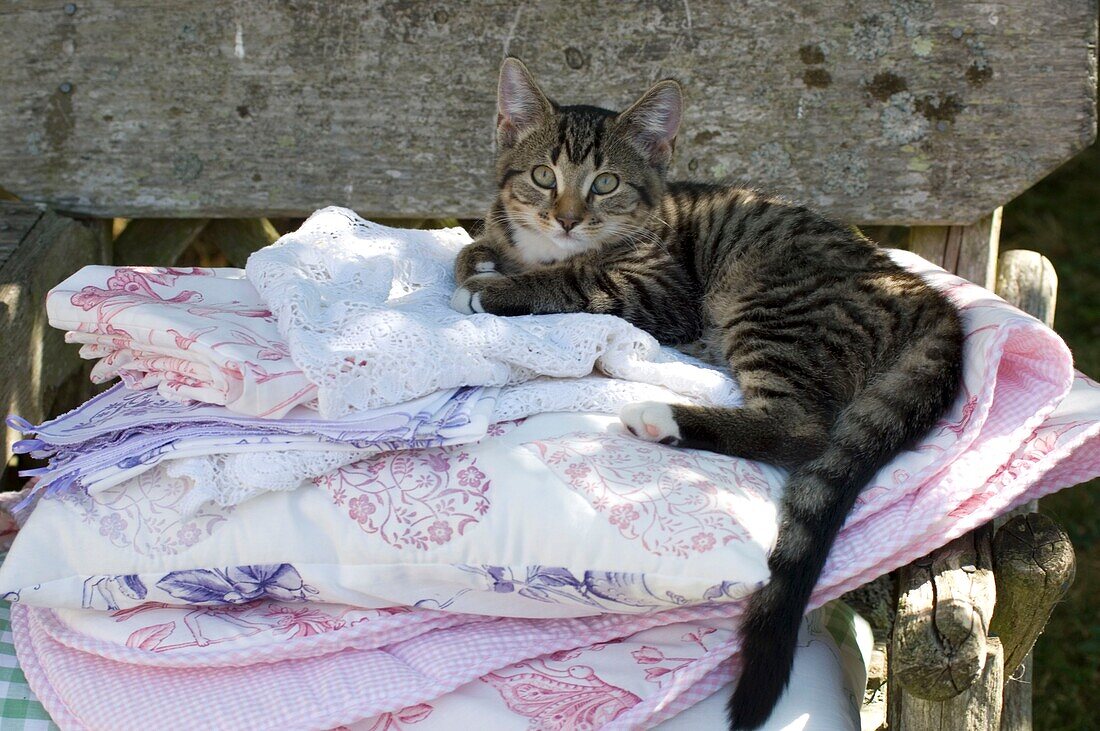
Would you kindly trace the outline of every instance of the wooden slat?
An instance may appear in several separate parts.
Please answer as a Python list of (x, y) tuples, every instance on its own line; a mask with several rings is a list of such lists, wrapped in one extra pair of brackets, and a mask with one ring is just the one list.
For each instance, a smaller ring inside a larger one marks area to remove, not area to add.
[[(988, 525), (957, 540), (898, 572), (902, 592), (889, 659), (890, 666), (888, 696), (892, 728), (902, 731), (973, 731), (987, 726), (971, 726), (965, 711), (977, 701), (995, 704), (998, 724), (1003, 688), (983, 686), (995, 670), (999, 683), (1003, 670), (983, 665), (992, 654), (991, 643), (997, 643), (998, 658), (1003, 653), (997, 640), (988, 636), (997, 591), (990, 561), (992, 526)], [(910, 229), (909, 248), (932, 262), (988, 288), (994, 286), (1001, 217), (1000, 209), (966, 226), (923, 226)]]
[(115, 241), (114, 247), (115, 259), (114, 263), (125, 266), (172, 266), (182, 253), (196, 238), (207, 224), (207, 219), (136, 219), (129, 222)]
[(221, 250), (232, 266), (243, 268), (251, 253), (272, 243), (279, 238), (279, 233), (267, 219), (254, 218), (252, 219), (222, 219), (211, 221), (202, 234), (203, 240)]
[(1030, 652), (1025, 658), (1024, 663), (1014, 671), (1005, 670), (1003, 698), (1000, 731), (1033, 731), (1032, 696), (1033, 671), (1034, 657)]
[(554, 99), (622, 108), (650, 82), (671, 75), (683, 81), (688, 103), (674, 171), (678, 177), (744, 178), (855, 223), (967, 223), (1007, 201), (1094, 139), (1096, 0), (961, 2), (846, 0), (749, 0), (733, 4), (719, 0), (533, 3), (516, 0), (480, 0), (450, 4), (427, 0), (302, 0), (295, 3), (117, 0), (67, 4), (53, 0), (27, 0), (0, 4), (0, 165), (6, 187), (21, 197), (73, 211), (124, 217), (303, 215), (322, 205), (345, 204), (368, 216), (481, 216), (490, 200), (495, 80), (503, 54), (523, 56)]
[[(83, 368), (76, 346), (65, 344), (62, 332), (48, 326), (43, 304), (47, 291), (83, 265), (110, 262), (110, 238), (107, 220), (78, 221), (47, 212), (43, 214), (28, 208), (13, 214), (9, 203), (0, 207), (0, 220), (22, 220), (37, 215), (37, 220), (8, 259), (0, 268), (0, 342), (4, 343), (4, 354), (0, 361), (0, 414), (16, 414), (37, 424), (54, 413), (54, 408), (72, 408), (91, 390), (85, 379), (74, 391), (66, 383)], [(10, 445), (19, 436), (6, 426), (0, 433), (0, 445), (5, 465), (11, 456)], [(76, 402), (56, 403), (63, 391)]]
[[(994, 574), (1000, 606), (1000, 627), (986, 626), (987, 632), (1005, 632), (1005, 658), (1013, 665), (1004, 672), (1002, 731), (1029, 731), (1031, 727), (1030, 688), (1020, 675), (1012, 674), (1045, 622), (1061, 587), (1057, 579), (1047, 586), (1042, 581), (1049, 576), (1064, 579), (1072, 573), (1072, 547), (1053, 538), (1039, 540), (1029, 558), (1026, 550), (1008, 551), (1003, 547), (1007, 539), (1000, 533), (1000, 567)], [(1050, 325), (1053, 321), (1058, 279), (1050, 262), (1035, 252), (1011, 251), (997, 259), (998, 216), (990, 216), (980, 221), (968, 230), (948, 231), (946, 227), (928, 227), (911, 232), (910, 247), (935, 262), (987, 286), (992, 286), (991, 263), (996, 263), (996, 292), (1009, 301)], [(1009, 522), (1042, 525), (1044, 530), (1030, 531), (1035, 535), (1051, 536), (1061, 531), (1047, 519), (1033, 515), (1014, 518)], [(938, 633), (958, 632), (967, 625), (954, 619), (938, 621)], [(989, 526), (965, 538), (979, 545), (989, 544)], [(889, 690), (900, 697), (897, 702), (904, 705), (913, 699), (906, 689), (896, 685)], [(914, 661), (911, 650), (909, 657), (891, 656), (891, 663), (898, 662), (900, 668)], [(900, 731), (923, 731), (940, 727), (912, 726), (903, 721)], [(930, 559), (942, 561), (952, 553), (949, 547), (933, 553)], [(1024, 677), (1031, 673), (1031, 659), (1029, 654), (1024, 662)], [(953, 708), (954, 699), (940, 703), (943, 708)], [(992, 689), (978, 690), (972, 687), (967, 692), (994, 693)], [(901, 573), (909, 576), (915, 567), (911, 565)], [(928, 719), (923, 718), (909, 723), (925, 723)], [(923, 588), (933, 588), (931, 578)], [(933, 665), (921, 669), (926, 672), (935, 669)], [(994, 544), (987, 548), (993, 556)]]
[[(1052, 263), (1037, 252), (1012, 249), (999, 257), (996, 290), (999, 295), (1042, 321), (1048, 326), (1053, 326), (1057, 296), (1058, 279)], [(1006, 665), (1006, 672), (1001, 727), (1001, 731), (1032, 731), (1032, 680), (1034, 659), (1030, 651), (1017, 669)], [(1049, 612), (1049, 607), (1043, 607), (1042, 593), (1030, 598), (1025, 590), (1022, 594), (1011, 586), (1006, 586), (1006, 599), (995, 612), (994, 624), (1002, 623), (1004, 617), (998, 618), (998, 613), (1019, 613), (1020, 607), (1010, 611), (1011, 603), (1023, 601), (1035, 613), (1047, 612), (1042, 621), (1034, 630), (1041, 631)], [(1049, 564), (1057, 557), (1054, 552), (1039, 554), (1033, 568), (1049, 572), (1052, 577), (1057, 571)], [(1017, 510), (1020, 515), (1037, 512), (1037, 501), (1032, 501)], [(995, 526), (1017, 518), (1011, 514), (996, 519)], [(1006, 662), (1014, 662), (1014, 651), (1006, 648)], [(997, 573), (999, 582), (1008, 569), (1000, 568)], [(1060, 550), (1072, 552), (1072, 546), (1067, 542)]]
[(991, 214), (983, 217), (973, 224), (964, 226), (916, 226), (911, 229), (909, 249), (930, 261), (973, 282), (993, 289), (995, 278), (999, 237), (1003, 209), (998, 208)]
[(0, 268), (4, 265), (34, 225), (43, 216), (43, 211), (35, 207), (7, 201), (0, 201)]

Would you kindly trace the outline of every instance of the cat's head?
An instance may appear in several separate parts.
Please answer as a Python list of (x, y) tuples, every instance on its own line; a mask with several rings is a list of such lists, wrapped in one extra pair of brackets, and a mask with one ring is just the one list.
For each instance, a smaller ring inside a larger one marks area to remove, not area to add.
[(673, 80), (659, 81), (626, 110), (619, 113), (593, 106), (558, 106), (542, 92), (525, 66), (518, 59), (508, 57), (502, 64), (498, 88), (497, 143), (497, 170), (501, 204), (495, 223), (508, 231), (520, 257), (531, 264), (553, 262), (599, 246), (631, 239), (642, 242), (649, 236), (642, 227), (660, 200), (681, 117), (682, 97), (679, 85)]

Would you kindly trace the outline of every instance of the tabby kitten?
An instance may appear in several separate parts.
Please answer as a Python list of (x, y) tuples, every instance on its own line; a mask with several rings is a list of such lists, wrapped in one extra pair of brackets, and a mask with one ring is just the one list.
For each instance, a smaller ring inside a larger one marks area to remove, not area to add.
[(755, 729), (767, 719), (789, 680), (799, 625), (832, 543), (864, 484), (905, 445), (921, 437), (954, 399), (960, 381), (962, 336), (957, 311), (947, 300), (861, 235), (802, 206), (736, 186), (665, 181), (683, 108), (677, 82), (661, 80), (621, 114), (592, 106), (561, 106), (546, 98), (520, 60), (508, 58), (501, 68), (498, 92), (496, 196), (481, 235), (458, 255), (453, 306), (460, 311), (515, 315), (570, 312), (606, 313), (621, 316), (670, 345), (700, 341), (740, 381), (744, 407), (733, 409), (641, 403), (626, 406), (620, 416), (626, 428), (642, 439), (764, 461), (790, 469), (777, 543), (769, 559), (771, 582), (750, 597), (742, 627), (743, 674), (728, 706), (731, 729)]

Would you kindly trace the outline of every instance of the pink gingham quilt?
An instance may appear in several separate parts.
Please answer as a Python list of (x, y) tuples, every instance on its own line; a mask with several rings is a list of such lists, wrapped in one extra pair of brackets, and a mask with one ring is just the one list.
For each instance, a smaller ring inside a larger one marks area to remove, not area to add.
[[(584, 672), (586, 682), (555, 688), (590, 700), (597, 685), (599, 702), (613, 709), (602, 728), (641, 728), (654, 725), (697, 703), (736, 677), (738, 640), (731, 630), (739, 615), (740, 603), (656, 612), (642, 616), (618, 615), (540, 620), (486, 618), (421, 610), (374, 613), (384, 624), (355, 623), (337, 640), (316, 641), (339, 620), (291, 616), (283, 622), (283, 635), (314, 643), (308, 649), (283, 640), (250, 645), (237, 656), (210, 643), (210, 662), (201, 661), (199, 646), (180, 649), (202, 665), (165, 661), (159, 649), (167, 621), (151, 622), (127, 647), (68, 629), (50, 609), (13, 605), (12, 618), (17, 650), (32, 687), (62, 728), (138, 728), (150, 718), (166, 719), (163, 728), (330, 728), (389, 713), (399, 715), (493, 672), (504, 677), (518, 664), (534, 664), (556, 653), (561, 657), (625, 639), (654, 628), (684, 624), (682, 636), (706, 627), (717, 628), (696, 652), (679, 647), (677, 658), (647, 695), (624, 691), (612, 682)], [(852, 520), (840, 536), (812, 602), (817, 607), (873, 577), (911, 561), (1013, 507), (1100, 474), (1100, 385), (1078, 374), (1070, 396), (983, 482), (964, 487), (965, 477), (948, 468), (927, 485), (875, 514)]]

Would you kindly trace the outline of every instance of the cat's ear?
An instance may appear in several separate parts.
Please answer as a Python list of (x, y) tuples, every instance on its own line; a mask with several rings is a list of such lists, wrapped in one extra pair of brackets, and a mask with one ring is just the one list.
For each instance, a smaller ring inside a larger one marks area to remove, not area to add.
[(502, 62), (498, 86), (497, 142), (501, 148), (511, 147), (528, 131), (548, 120), (553, 111), (553, 105), (542, 92), (523, 63), (514, 57), (508, 57)]
[(670, 163), (682, 115), (683, 101), (680, 85), (675, 80), (667, 79), (655, 84), (632, 105), (618, 116), (619, 123), (625, 126), (629, 135), (646, 155), (651, 163), (663, 168)]

